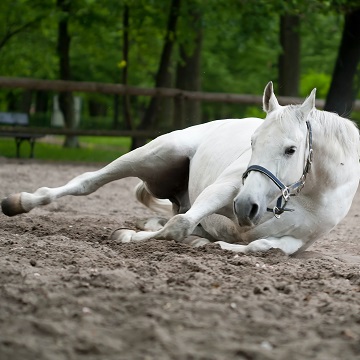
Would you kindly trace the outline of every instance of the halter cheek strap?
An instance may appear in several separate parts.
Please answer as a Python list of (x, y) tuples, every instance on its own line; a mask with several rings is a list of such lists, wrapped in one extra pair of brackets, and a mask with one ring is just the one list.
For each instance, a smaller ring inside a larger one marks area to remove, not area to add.
[[(281, 190), (281, 196), (278, 198), (276, 206), (272, 209), (267, 207), (267, 211), (273, 212), (273, 213), (276, 218), (280, 218), (281, 214), (286, 211), (294, 211), (294, 209), (290, 209), (286, 208), (286, 203), (290, 200), (290, 196), (295, 196), (299, 194), (305, 184), (306, 177), (310, 170), (313, 159), (312, 138), (312, 130), (309, 121), (306, 121), (307, 128), (308, 132), (308, 147), (309, 151), (308, 154), (303, 171), (303, 173), (299, 180), (287, 186), (272, 173), (265, 168), (259, 165), (252, 165), (247, 168), (242, 177), (243, 184), (250, 171), (257, 171), (263, 174), (273, 181), (276, 186)], [(284, 204), (282, 205), (283, 200)]]

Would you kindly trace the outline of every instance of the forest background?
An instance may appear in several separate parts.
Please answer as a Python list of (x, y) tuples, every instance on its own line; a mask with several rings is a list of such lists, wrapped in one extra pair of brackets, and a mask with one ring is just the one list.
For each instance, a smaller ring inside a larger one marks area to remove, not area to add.
[[(126, 1), (106, 0), (5, 0), (0, 3), (0, 76), (119, 83), (142, 87), (160, 87), (199, 91), (260, 95), (268, 81), (274, 81), (277, 95), (306, 97), (315, 86), (318, 98), (326, 99), (325, 109), (359, 120), (360, 115), (352, 111), (352, 104), (359, 94), (360, 84), (360, 4), (354, 0), (286, 0), (130, 0)], [(95, 93), (81, 93), (61, 92), (58, 96), (66, 127), (74, 127), (74, 95), (81, 99), (81, 121), (76, 126), (86, 129), (159, 129), (167, 131), (221, 118), (239, 118), (249, 116), (265, 117), (260, 106), (192, 101), (186, 101), (185, 111), (179, 111), (177, 99), (137, 96), (118, 96)], [(55, 92), (2, 88), (0, 92), (0, 111), (29, 113), (32, 126), (50, 126)], [(69, 137), (65, 145), (71, 147), (77, 146), (76, 139)], [(137, 139), (133, 147), (140, 145), (142, 140)]]

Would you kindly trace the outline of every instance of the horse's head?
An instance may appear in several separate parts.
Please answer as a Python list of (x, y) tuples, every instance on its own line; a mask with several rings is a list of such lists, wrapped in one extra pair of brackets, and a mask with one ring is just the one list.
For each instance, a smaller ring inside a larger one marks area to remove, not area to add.
[[(257, 224), (268, 209), (272, 209), (276, 206), (280, 208), (276, 201), (280, 196), (285, 202), (288, 198), (287, 193), (294, 189), (299, 190), (302, 185), (301, 180), (304, 179), (304, 175), (308, 162), (311, 162), (311, 140), (309, 140), (311, 128), (307, 121), (308, 115), (315, 107), (315, 88), (302, 105), (280, 106), (273, 91), (273, 85), (271, 81), (264, 90), (263, 107), (267, 115), (263, 123), (255, 132), (252, 137), (252, 154), (248, 169), (243, 176), (244, 184), (239, 194), (234, 201), (234, 210), (241, 226), (251, 226)], [(278, 216), (282, 211), (277, 214), (275, 207), (274, 214)], [(282, 185), (287, 189), (282, 191)]]

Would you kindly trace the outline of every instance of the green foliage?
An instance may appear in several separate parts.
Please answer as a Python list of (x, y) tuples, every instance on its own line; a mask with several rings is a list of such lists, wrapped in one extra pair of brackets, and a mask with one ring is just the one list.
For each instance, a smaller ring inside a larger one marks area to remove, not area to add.
[(265, 113), (261, 107), (250, 106), (246, 108), (245, 117), (250, 117), (265, 118)]
[(300, 96), (304, 97), (308, 96), (315, 87), (317, 89), (316, 93), (316, 97), (319, 98), (325, 99), (330, 86), (331, 81), (331, 77), (329, 74), (321, 73), (310, 73), (303, 76), (300, 87)]
[[(279, 18), (282, 13), (297, 13), (301, 19), (301, 95), (305, 97), (314, 86), (318, 89), (318, 97), (325, 98), (334, 65), (343, 25), (343, 13), (354, 7), (358, 1), (348, 0), (318, 0), (309, 2), (301, 0), (261, 0), (255, 1), (239, 0), (183, 0), (175, 41), (184, 45), (189, 54), (194, 50), (195, 31), (203, 31), (201, 84), (204, 91), (261, 94), (266, 83), (270, 80), (277, 81), (278, 73), (278, 58), (281, 50), (279, 44)], [(170, 1), (129, 0), (121, 2), (114, 0), (72, 0), (69, 21), (71, 40), (71, 71), (75, 81), (121, 82), (121, 76), (124, 66), (128, 67), (129, 85), (152, 87), (162, 49)], [(56, 79), (58, 75), (58, 60), (56, 49), (58, 19), (65, 15), (57, 9), (55, 0), (15, 0), (0, 2), (0, 76), (20, 76), (49, 79)], [(82, 121), (83, 128), (112, 128), (113, 97), (94, 94), (80, 94), (83, 100)], [(263, 116), (260, 108), (203, 102), (204, 121), (222, 117)], [(123, 62), (122, 48), (123, 34), (123, 15), (125, 3), (130, 7), (130, 49), (128, 64)], [(132, 113), (136, 123), (140, 119), (149, 99), (144, 97), (131, 97)], [(97, 101), (108, 109), (105, 116), (90, 119), (87, 106), (88, 100)], [(6, 111), (8, 91), (1, 90), (0, 95), (0, 111)], [(1, 40), (6, 38), (6, 33), (20, 29), (1, 48)], [(189, 13), (201, 15), (198, 22), (190, 25)], [(42, 120), (51, 118), (47, 113)], [(12, 90), (15, 96), (21, 92)], [(26, 31), (19, 31), (25, 26)], [(179, 59), (174, 55), (174, 62)]]
[(29, 0), (0, 1), (0, 44), (4, 45), (0, 47), (0, 74), (10, 76), (29, 76), (42, 78), (45, 77), (50, 78), (54, 76), (56, 71), (56, 62), (57, 60), (53, 54), (56, 37), (56, 33), (49, 33), (48, 28), (53, 20), (52, 13), (55, 1), (49, 0), (42, 1), (38, 0), (33, 1)]
[(310, 13), (302, 20), (301, 37), (302, 44), (301, 49), (301, 65), (303, 74), (312, 73), (322, 73), (331, 75), (333, 70), (341, 37), (343, 22), (343, 17), (339, 14), (328, 14)]

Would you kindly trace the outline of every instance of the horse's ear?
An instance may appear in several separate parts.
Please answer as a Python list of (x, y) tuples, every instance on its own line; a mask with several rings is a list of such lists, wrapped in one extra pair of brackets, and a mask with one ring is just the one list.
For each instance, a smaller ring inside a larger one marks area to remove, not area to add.
[(263, 101), (263, 110), (268, 113), (280, 107), (273, 90), (273, 83), (270, 81), (266, 86), (264, 90)]
[(303, 114), (305, 119), (306, 119), (311, 110), (313, 110), (315, 107), (316, 87), (311, 92), (309, 96), (308, 96), (300, 107), (300, 109)]

